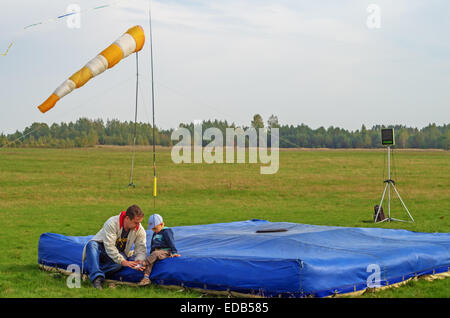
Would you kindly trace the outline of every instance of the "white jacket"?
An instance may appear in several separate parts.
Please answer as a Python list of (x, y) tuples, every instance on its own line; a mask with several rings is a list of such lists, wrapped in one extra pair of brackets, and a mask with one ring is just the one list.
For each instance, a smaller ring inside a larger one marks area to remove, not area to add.
[[(121, 213), (108, 219), (104, 224), (102, 228), (91, 240), (103, 243), (105, 250), (108, 255), (115, 263), (120, 264), (124, 259), (116, 247), (116, 240), (121, 237), (121, 235), (123, 228), (120, 223), (120, 219)], [(134, 243), (134, 250), (135, 260), (145, 260), (147, 255), (146, 238), (146, 233), (142, 225), (140, 223), (138, 229), (130, 229), (126, 245), (123, 253), (128, 257), (131, 256), (131, 248)], [(82, 264), (86, 257), (86, 244), (84, 247), (82, 257)]]

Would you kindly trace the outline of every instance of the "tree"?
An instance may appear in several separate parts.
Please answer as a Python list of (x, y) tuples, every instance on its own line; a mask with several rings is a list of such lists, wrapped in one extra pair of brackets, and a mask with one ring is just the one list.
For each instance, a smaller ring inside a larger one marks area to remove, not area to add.
[(261, 115), (257, 114), (255, 114), (251, 123), (251, 126), (256, 129), (260, 128), (264, 128), (264, 123), (262, 118)]
[(91, 147), (92, 147), (98, 144), (99, 143), (99, 139), (98, 135), (96, 131), (90, 131), (87, 137), (87, 145)]
[[(441, 148), (446, 150), (450, 150), (450, 129), (447, 128), (447, 130), (443, 136), (442, 137), (440, 141), (440, 146)], [(448, 127), (450, 127), (449, 125)]]
[(278, 121), (278, 117), (272, 114), (269, 118), (267, 122), (269, 128), (279, 128), (280, 126)]
[(0, 147), (2, 147), (8, 144), (8, 140), (6, 136), (2, 134), (0, 136)]
[(409, 135), (407, 129), (401, 129), (398, 135), (397, 140), (398, 146), (401, 148), (407, 148), (408, 144)]

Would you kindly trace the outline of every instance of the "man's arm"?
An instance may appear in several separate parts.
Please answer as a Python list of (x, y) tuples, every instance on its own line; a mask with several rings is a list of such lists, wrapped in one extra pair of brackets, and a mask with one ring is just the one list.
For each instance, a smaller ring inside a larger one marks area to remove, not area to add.
[(105, 238), (103, 242), (105, 249), (105, 250), (108, 255), (115, 263), (120, 264), (126, 259), (121, 255), (116, 246), (117, 235), (114, 228), (113, 224), (107, 222), (104, 226)]
[(131, 267), (135, 267), (138, 263), (133, 261), (129, 261), (124, 258), (120, 253), (116, 246), (117, 235), (114, 226), (111, 222), (106, 222), (104, 225), (105, 240), (104, 238), (103, 243), (107, 254), (114, 262), (123, 266)]
[(144, 261), (146, 258), (147, 254), (146, 237), (146, 233), (142, 226), (140, 226), (136, 234), (135, 247), (135, 252), (136, 258), (135, 256), (136, 261)]

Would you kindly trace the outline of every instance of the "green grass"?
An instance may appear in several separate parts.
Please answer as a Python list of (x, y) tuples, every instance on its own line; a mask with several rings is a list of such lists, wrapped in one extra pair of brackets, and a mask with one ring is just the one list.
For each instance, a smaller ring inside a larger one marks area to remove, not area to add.
[[(169, 290), (156, 286), (141, 288), (119, 286), (98, 292), (85, 281), (80, 289), (69, 289), (63, 276), (40, 271), (37, 264), (37, 249), (40, 233), (52, 232), (75, 236), (95, 234), (107, 218), (134, 204), (141, 206), (146, 214), (143, 223), (147, 222), (149, 215), (156, 212), (164, 216), (167, 226), (205, 224), (253, 219), (261, 219), (323, 225), (362, 227), (400, 228), (419, 232), (450, 232), (450, 177), (450, 153), (446, 151), (396, 151), (395, 156), (396, 172), (392, 176), (416, 223), (391, 222), (376, 225), (371, 222), (374, 205), (379, 203), (383, 189), (383, 167), (385, 153), (379, 150), (293, 150), (280, 152), (280, 169), (275, 175), (260, 175), (260, 164), (173, 164), (169, 149), (157, 149), (158, 194), (155, 211), (153, 207), (152, 188), (153, 183), (152, 154), (150, 148), (139, 148), (136, 153), (136, 163), (133, 180), (137, 188), (128, 188), (131, 159), (131, 148), (109, 147), (78, 149), (0, 149), (0, 215), (2, 222), (0, 241), (3, 251), (0, 255), (0, 297), (198, 297), (202, 294)], [(403, 287), (364, 295), (364, 297), (450, 297), (450, 279), (412, 282)], [(408, 217), (395, 199), (392, 204), (392, 216), (403, 219)]]

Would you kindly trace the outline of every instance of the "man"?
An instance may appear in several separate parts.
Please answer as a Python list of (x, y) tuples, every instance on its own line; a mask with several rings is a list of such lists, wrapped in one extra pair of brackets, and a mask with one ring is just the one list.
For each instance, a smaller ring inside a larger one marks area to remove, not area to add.
[[(86, 245), (83, 251), (82, 262), (86, 261), (85, 265), (92, 283), (95, 288), (102, 289), (102, 284), (105, 278), (106, 274), (111, 274), (118, 271), (123, 267), (130, 267), (139, 270), (143, 270), (140, 267), (145, 260), (147, 252), (146, 243), (146, 232), (141, 224), (144, 214), (139, 206), (133, 205), (118, 215), (111, 217), (104, 223), (103, 227)], [(135, 261), (129, 261), (130, 251), (134, 244), (134, 249)]]

